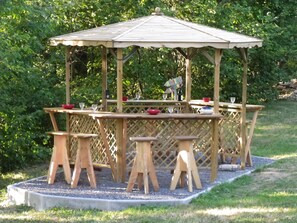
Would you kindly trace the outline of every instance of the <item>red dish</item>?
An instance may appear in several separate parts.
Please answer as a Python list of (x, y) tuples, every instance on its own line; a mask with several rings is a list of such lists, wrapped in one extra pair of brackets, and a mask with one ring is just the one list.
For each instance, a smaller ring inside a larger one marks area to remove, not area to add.
[(206, 102), (208, 102), (212, 99), (209, 97), (203, 97), (203, 101)]
[(74, 104), (62, 104), (62, 107), (65, 109), (73, 109), (74, 108)]
[(152, 115), (156, 115), (160, 113), (160, 110), (156, 109), (151, 109), (147, 110), (148, 114)]

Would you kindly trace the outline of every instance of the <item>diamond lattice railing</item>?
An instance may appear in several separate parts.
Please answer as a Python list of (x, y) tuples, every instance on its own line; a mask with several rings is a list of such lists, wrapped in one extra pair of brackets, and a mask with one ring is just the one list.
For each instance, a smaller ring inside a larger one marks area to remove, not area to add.
[[(212, 123), (208, 120), (139, 120), (129, 119), (127, 123), (126, 162), (129, 169), (132, 166), (135, 155), (135, 142), (130, 142), (129, 137), (134, 136), (158, 136), (158, 141), (152, 143), (152, 150), (155, 167), (161, 169), (173, 169), (175, 164), (177, 149), (177, 143), (174, 136), (181, 135), (191, 135), (198, 136), (198, 139), (194, 141), (193, 146), (194, 155), (198, 167), (210, 167), (211, 159), (212, 137)], [(219, 154), (223, 162), (229, 161), (231, 158), (236, 159), (240, 157), (240, 124), (241, 114), (240, 110), (233, 109), (233, 110), (220, 108), (220, 113), (224, 116), (219, 125)], [(70, 131), (74, 132), (95, 133), (99, 134), (99, 137), (92, 139), (91, 145), (93, 162), (100, 165), (109, 166), (109, 161), (97, 121), (86, 115), (78, 115), (70, 114)], [(175, 106), (175, 112), (186, 112), (186, 107), (184, 103), (160, 104), (149, 104), (142, 103), (138, 104), (124, 104), (123, 113), (141, 113), (152, 107), (161, 110), (161, 112), (167, 112), (168, 106)], [(116, 120), (106, 118), (103, 122), (105, 132), (109, 146), (109, 150), (111, 154), (113, 161), (116, 162), (117, 145), (116, 144)], [(70, 138), (70, 159), (74, 162), (77, 143), (75, 138)], [(199, 112), (202, 106), (194, 106), (190, 108), (192, 112)], [(115, 111), (116, 107), (114, 103), (108, 106), (108, 111)]]

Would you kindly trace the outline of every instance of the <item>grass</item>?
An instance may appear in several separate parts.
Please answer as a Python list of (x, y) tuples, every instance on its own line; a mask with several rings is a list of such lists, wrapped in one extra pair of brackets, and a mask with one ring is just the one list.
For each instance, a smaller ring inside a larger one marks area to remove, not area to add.
[[(105, 222), (109, 223), (116, 222), (136, 222), (143, 223), (156, 222), (160, 223), (165, 222), (181, 222), (185, 223), (192, 222), (211, 222), (215, 223), (228, 222), (236, 222), (240, 223), (249, 222), (293, 222), (297, 222), (297, 152), (297, 142), (296, 138), (297, 128), (297, 114), (295, 111), (296, 102), (286, 101), (279, 101), (276, 103), (268, 104), (265, 109), (261, 112), (257, 124), (252, 146), (252, 154), (274, 158), (278, 159), (274, 164), (257, 170), (250, 175), (242, 177), (231, 183), (226, 183), (218, 186), (208, 193), (192, 201), (192, 204), (173, 207), (150, 207), (130, 208), (126, 210), (117, 212), (112, 212), (93, 210), (75, 210), (59, 208), (38, 212), (31, 208), (26, 206), (20, 206), (4, 205), (0, 206), (0, 222), (14, 223), (21, 222), (43, 223), (52, 222)], [(0, 202), (5, 200), (6, 186), (12, 183), (42, 175), (46, 173), (47, 166), (44, 165), (3, 175), (0, 175)]]

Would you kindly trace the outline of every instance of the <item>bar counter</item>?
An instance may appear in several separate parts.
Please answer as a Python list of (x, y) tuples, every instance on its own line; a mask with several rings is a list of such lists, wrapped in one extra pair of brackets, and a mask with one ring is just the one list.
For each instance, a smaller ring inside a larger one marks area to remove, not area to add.
[[(94, 139), (92, 146), (93, 162), (101, 166), (110, 167), (115, 180), (124, 182), (127, 177), (126, 170), (131, 168), (135, 154), (135, 144), (128, 139), (134, 136), (151, 136), (158, 137), (158, 141), (152, 145), (152, 149), (155, 167), (158, 169), (173, 169), (175, 165), (177, 145), (174, 138), (179, 135), (191, 135), (198, 136), (198, 140), (194, 142), (193, 148), (198, 168), (211, 168), (211, 173), (210, 180), (214, 181), (217, 175), (218, 155), (218, 122), (223, 116), (219, 114), (179, 113), (173, 113), (171, 114), (162, 112), (156, 115), (150, 115), (145, 112), (137, 113), (120, 113), (100, 111), (73, 109), (65, 109), (57, 107), (55, 108), (44, 108), (45, 112), (49, 113), (55, 131), (60, 131), (56, 119), (55, 114), (66, 114), (68, 117), (68, 126), (67, 131), (72, 132), (95, 133), (99, 134), (98, 139)], [(71, 161), (75, 160), (75, 154), (77, 143), (75, 139), (71, 138), (69, 148), (70, 157)]]

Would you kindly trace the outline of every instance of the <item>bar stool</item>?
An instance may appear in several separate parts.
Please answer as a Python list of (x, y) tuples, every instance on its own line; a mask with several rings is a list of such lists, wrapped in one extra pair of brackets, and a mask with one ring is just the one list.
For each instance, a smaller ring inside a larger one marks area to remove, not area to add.
[(185, 173), (187, 173), (188, 179), (188, 189), (191, 193), (193, 191), (192, 184), (192, 175), (197, 188), (197, 189), (201, 189), (202, 187), (198, 172), (198, 171), (194, 157), (192, 148), (193, 140), (197, 139), (199, 137), (193, 136), (176, 136), (175, 138), (178, 142), (178, 149), (179, 151), (177, 157), (177, 161), (170, 187), (170, 190), (174, 190), (176, 187), (178, 181), (180, 180), (180, 186), (184, 188), (184, 182)]
[(131, 172), (128, 183), (126, 191), (131, 192), (135, 183), (135, 182), (138, 177), (138, 187), (140, 190), (142, 186), (142, 182), (143, 180), (144, 188), (144, 193), (147, 194), (149, 193), (149, 189), (148, 176), (148, 174), (150, 178), (155, 192), (159, 190), (159, 186), (156, 174), (154, 165), (152, 160), (151, 149), (151, 142), (153, 141), (157, 141), (157, 137), (130, 137), (130, 140), (136, 142), (136, 155)]
[(73, 133), (70, 135), (78, 139), (78, 146), (75, 164), (72, 178), (71, 183), (71, 188), (76, 188), (77, 186), (81, 171), (82, 168), (86, 168), (88, 177), (88, 179), (90, 183), (91, 188), (96, 188), (96, 182), (94, 170), (91, 156), (90, 147), (91, 138), (93, 137), (97, 137), (97, 134)]
[(53, 135), (54, 139), (54, 145), (50, 163), (47, 180), (48, 180), (48, 184), (53, 184), (55, 180), (57, 169), (59, 165), (62, 165), (64, 172), (65, 179), (68, 184), (70, 184), (71, 180), (71, 173), (67, 151), (67, 139), (69, 135), (69, 133), (60, 131), (56, 132), (46, 132), (48, 133), (46, 134)]

